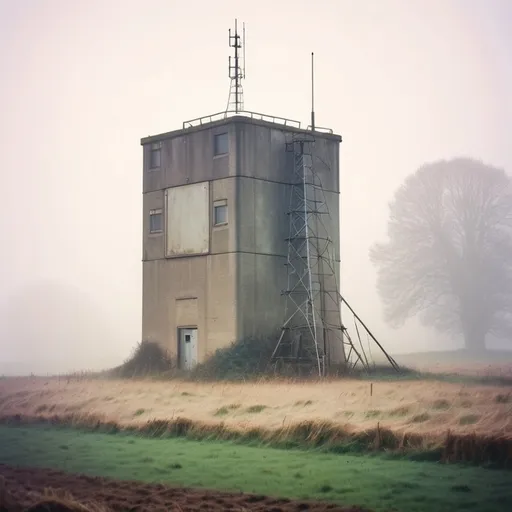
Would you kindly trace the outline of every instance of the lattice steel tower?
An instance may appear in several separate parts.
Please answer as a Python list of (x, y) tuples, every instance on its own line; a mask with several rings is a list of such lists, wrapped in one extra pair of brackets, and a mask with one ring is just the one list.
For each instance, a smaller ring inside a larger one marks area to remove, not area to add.
[[(287, 259), (287, 288), (281, 292), (285, 295), (285, 317), (277, 344), (272, 357), (275, 364), (292, 363), (309, 367), (313, 366), (319, 376), (324, 376), (329, 368), (335, 367), (345, 370), (350, 370), (359, 363), (369, 370), (370, 363), (363, 347), (357, 321), (382, 350), (393, 367), (397, 366), (343, 298), (339, 289), (339, 262), (333, 236), (339, 236), (332, 231), (338, 222), (332, 222), (319, 169), (330, 172), (329, 164), (315, 154), (315, 132), (322, 130), (315, 127), (313, 66), (312, 54), (312, 100), (311, 123), (307, 132), (294, 135), (286, 144), (286, 151), (292, 152), (294, 169), (288, 210), (289, 228)], [(344, 303), (354, 318), (354, 323), (360, 347), (356, 348), (348, 331), (342, 322), (341, 308)]]
[(288, 274), (287, 289), (282, 292), (286, 296), (285, 318), (280, 336), (272, 358), (277, 361), (292, 362), (307, 365), (313, 364), (320, 376), (325, 375), (327, 369), (334, 361), (342, 365), (346, 364), (343, 330), (340, 313), (340, 296), (338, 290), (338, 275), (335, 248), (329, 234), (328, 223), (329, 211), (320, 177), (315, 171), (314, 132), (309, 135), (298, 135), (286, 144), (286, 151), (293, 152), (294, 172), (294, 181), (291, 187), (289, 207), (287, 213), (289, 217), (289, 228), (287, 266)]

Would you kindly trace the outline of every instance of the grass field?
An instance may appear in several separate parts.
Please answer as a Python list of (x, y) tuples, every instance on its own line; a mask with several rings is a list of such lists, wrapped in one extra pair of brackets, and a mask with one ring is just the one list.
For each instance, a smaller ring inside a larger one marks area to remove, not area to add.
[(423, 371), (433, 373), (451, 374), (454, 376), (469, 376), (484, 379), (492, 377), (507, 379), (512, 379), (512, 351), (496, 350), (490, 350), (477, 358), (473, 355), (464, 350), (442, 351), (436, 351), (396, 355), (397, 364)]
[[(102, 476), (184, 486), (250, 492), (273, 496), (327, 501), (382, 511), (462, 510), (496, 512), (512, 509), (511, 472), (419, 461), (445, 460), (442, 453), (452, 460), (466, 460), (503, 467), (495, 451), (511, 450), (509, 444), (500, 444), (502, 439), (512, 439), (512, 374), (509, 360), (479, 362), (461, 361), (462, 369), (453, 364), (459, 360), (455, 356), (433, 372), (318, 381), (201, 382), (179, 379), (115, 379), (78, 375), (62, 377), (21, 377), (0, 379), (0, 421), (15, 421), (18, 426), (0, 426), (0, 462), (11, 475), (11, 486), (18, 486), (18, 496), (26, 496), (22, 481), (35, 481), (43, 488), (48, 484), (33, 468), (15, 478), (14, 465), (47, 467)], [(184, 489), (179, 510), (195, 509), (198, 503), (219, 511), (223, 506), (250, 511), (257, 505), (239, 495), (206, 498)], [(135, 496), (154, 495), (155, 489), (96, 482), (97, 488), (110, 485), (110, 492), (98, 493), (99, 499), (118, 496), (118, 505), (111, 510), (124, 510)], [(72, 488), (84, 500), (96, 491), (74, 477), (53, 475), (54, 483)], [(409, 365), (425, 372), (434, 367), (428, 359), (410, 355)], [(276, 508), (268, 498), (261, 506), (278, 510), (299, 510), (304, 504), (289, 502), (289, 508)], [(110, 431), (132, 428), (142, 434), (90, 432), (100, 425)], [(83, 426), (90, 431), (55, 427), (59, 424)], [(176, 492), (171, 490), (165, 506), (178, 500)], [(51, 428), (36, 424), (46, 419), (53, 424)], [(284, 446), (303, 448), (299, 450), (276, 449)], [(236, 445), (219, 439), (237, 439)], [(149, 510), (162, 510), (163, 502)], [(475, 435), (465, 440), (454, 436)], [(367, 449), (375, 453), (362, 455)]]
[(374, 382), (355, 380), (302, 383), (197, 383), (174, 381), (31, 378), (0, 378), (0, 415), (48, 416), (61, 415), (91, 415), (123, 425), (139, 426), (151, 419), (169, 420), (178, 417), (209, 424), (220, 424), (240, 428), (259, 427), (274, 429), (304, 421), (327, 421), (351, 431), (362, 431), (379, 425), (397, 432), (419, 433), (430, 436), (444, 436), (448, 428), (455, 433), (495, 434), (512, 436), (512, 388), (506, 387), (461, 384), (439, 381), (394, 381)]
[(34, 427), (5, 427), (0, 427), (1, 450), (0, 463), (48, 467), (86, 474), (194, 487), (216, 488), (293, 498), (326, 500), (346, 504), (355, 504), (379, 511), (395, 510), (399, 512), (456, 511), (493, 512), (512, 509), (511, 472), (489, 470), (452, 465), (443, 465), (351, 455), (331, 455), (322, 453), (258, 448), (217, 442), (198, 442), (181, 439), (152, 440), (133, 436), (85, 433), (70, 429)]

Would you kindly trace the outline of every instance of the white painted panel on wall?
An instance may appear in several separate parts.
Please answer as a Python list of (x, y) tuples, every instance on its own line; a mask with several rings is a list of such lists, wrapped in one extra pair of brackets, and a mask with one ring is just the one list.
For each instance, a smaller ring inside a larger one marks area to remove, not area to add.
[(209, 204), (209, 182), (205, 182), (166, 189), (166, 209), (167, 213), (166, 238), (166, 257), (188, 255), (205, 254), (209, 252), (210, 211)]

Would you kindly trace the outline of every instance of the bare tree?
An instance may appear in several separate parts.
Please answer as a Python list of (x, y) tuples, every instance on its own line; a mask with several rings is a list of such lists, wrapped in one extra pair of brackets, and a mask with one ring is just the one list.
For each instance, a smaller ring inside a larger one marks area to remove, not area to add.
[(458, 158), (448, 161), (440, 161), (424, 165), (405, 180), (390, 204), (390, 214), (388, 226), (389, 242), (375, 244), (370, 251), (370, 258), (378, 269), (378, 290), (384, 304), (386, 320), (392, 325), (399, 326), (409, 317), (419, 314), (422, 323), (456, 336), (462, 335), (467, 349), (474, 351), (485, 350), (486, 335), (491, 334), (501, 338), (512, 338), (512, 190), (511, 181), (504, 171), (471, 159)]

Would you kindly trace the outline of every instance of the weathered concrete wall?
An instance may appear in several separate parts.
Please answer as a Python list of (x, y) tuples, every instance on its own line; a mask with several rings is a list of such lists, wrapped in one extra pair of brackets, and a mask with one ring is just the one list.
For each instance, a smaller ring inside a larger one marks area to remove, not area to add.
[(284, 317), (284, 298), (280, 292), (286, 288), (287, 276), (285, 266), (286, 258), (259, 254), (245, 253), (237, 253), (238, 291), (238, 302), (237, 333), (239, 339), (250, 337), (261, 339), (277, 335), (282, 325)]
[(272, 182), (244, 177), (239, 177), (237, 181), (238, 208), (235, 214), (238, 220), (237, 231), (237, 250), (244, 252), (270, 255), (287, 256), (287, 245), (286, 240), (289, 230), (289, 218), (287, 213), (291, 186), (276, 182)]
[[(160, 168), (149, 170), (149, 164), (150, 142), (143, 141), (143, 161), (144, 168), (143, 189), (144, 193), (156, 190), (204, 181), (214, 180), (235, 175), (236, 165), (236, 148), (235, 129), (233, 124), (220, 123), (214, 123), (209, 127), (199, 130), (173, 132), (150, 138), (148, 140), (160, 139), (162, 144), (161, 157), (161, 164)], [(228, 132), (229, 153), (214, 157), (214, 135)]]
[[(204, 360), (208, 354), (236, 339), (236, 292), (235, 288), (236, 278), (236, 260), (235, 253), (181, 258), (163, 259), (144, 262), (143, 269), (143, 339), (156, 341), (162, 345), (172, 356), (176, 357), (178, 344), (178, 327), (198, 326), (198, 361)], [(184, 305), (181, 301), (193, 299), (194, 307), (189, 307), (191, 303)]]
[(284, 297), (280, 293), (286, 288), (287, 276), (286, 267), (287, 245), (286, 240), (289, 230), (289, 218), (286, 214), (291, 187), (285, 184), (244, 177), (239, 177), (237, 181), (238, 208), (236, 214), (238, 221), (237, 231), (238, 251), (237, 265), (238, 279), (238, 338), (250, 337), (263, 338), (276, 335), (282, 325), (284, 312)]
[(293, 132), (287, 132), (283, 126), (278, 128), (274, 125), (249, 123), (240, 121), (235, 123), (235, 128), (237, 159), (237, 174), (243, 176), (281, 183), (291, 183), (293, 167), (293, 155), (285, 150), (285, 143), (292, 140)]
[(224, 179), (219, 179), (211, 182), (211, 195), (210, 206), (212, 213), (211, 215), (213, 219), (213, 207), (215, 202), (221, 200), (226, 200), (228, 209), (228, 221), (227, 225), (215, 226), (211, 222), (211, 239), (210, 250), (211, 254), (218, 254), (235, 252), (237, 249), (237, 227), (240, 221), (240, 217), (236, 213), (238, 198), (236, 192), (236, 178), (228, 178)]

